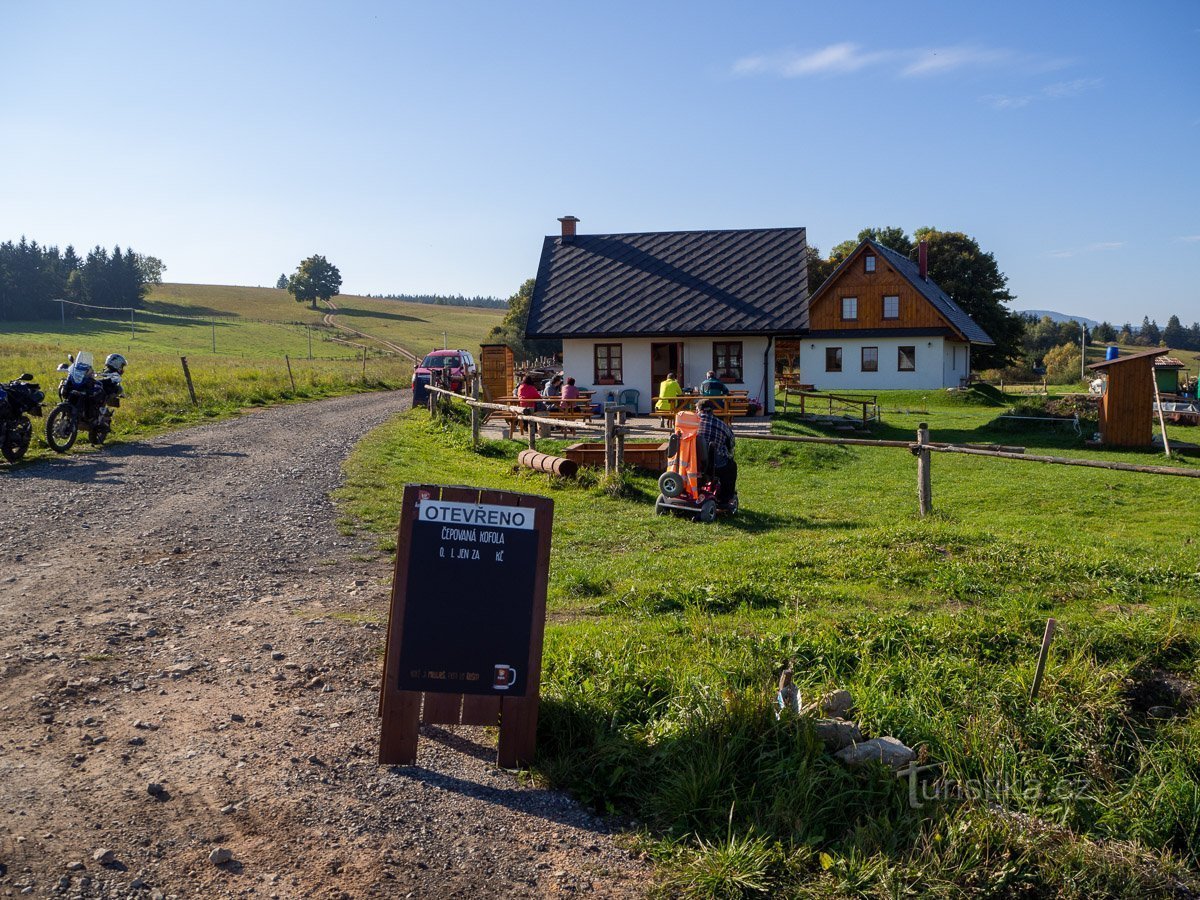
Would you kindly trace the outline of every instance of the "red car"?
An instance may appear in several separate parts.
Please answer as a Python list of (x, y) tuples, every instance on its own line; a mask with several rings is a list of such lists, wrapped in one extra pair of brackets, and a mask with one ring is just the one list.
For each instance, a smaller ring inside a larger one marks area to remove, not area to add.
[(414, 403), (422, 403), (422, 398), (418, 394), (424, 395), (424, 387), (443, 379), (448, 381), (449, 389), (458, 392), (463, 392), (478, 370), (471, 352), (459, 349), (432, 350), (423, 360), (414, 367), (412, 386), (414, 393)]

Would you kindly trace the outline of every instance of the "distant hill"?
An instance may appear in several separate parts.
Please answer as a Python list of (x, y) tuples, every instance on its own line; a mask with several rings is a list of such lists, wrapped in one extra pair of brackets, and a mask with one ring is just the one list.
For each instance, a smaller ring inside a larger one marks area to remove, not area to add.
[(1019, 314), (1025, 316), (1030, 316), (1038, 320), (1047, 315), (1051, 320), (1057, 323), (1072, 321), (1083, 324), (1089, 328), (1095, 327), (1099, 322), (1086, 317), (1049, 310), (1014, 310)]

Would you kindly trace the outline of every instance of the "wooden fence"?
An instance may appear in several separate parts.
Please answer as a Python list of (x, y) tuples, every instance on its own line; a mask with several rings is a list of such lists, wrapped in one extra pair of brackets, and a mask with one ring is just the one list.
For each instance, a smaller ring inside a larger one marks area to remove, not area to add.
[[(922, 517), (929, 515), (933, 509), (932, 472), (932, 453), (945, 453), (1055, 465), (1061, 465), (1200, 479), (1200, 470), (1025, 453), (1025, 448), (1001, 445), (971, 446), (932, 441), (927, 423), (920, 423), (914, 441), (884, 440), (856, 438), (744, 433), (736, 436), (740, 440), (874, 447), (907, 450), (916, 457), (918, 510)], [(520, 415), (528, 422), (563, 427), (564, 420), (529, 415), (526, 408), (481, 402), (477, 399), (478, 385), (477, 381), (474, 388), (475, 396), (470, 398), (439, 388), (429, 388), (431, 413), (437, 416), (439, 404), (458, 400), (471, 407), (473, 447), (478, 445), (482, 409), (502, 410)], [(605, 434), (605, 474), (617, 473), (623, 467), (625, 438), (629, 431), (625, 411), (606, 407), (604, 425), (589, 425), (571, 422), (571, 428)], [(536, 429), (530, 428), (529, 449), (536, 449)]]
[(426, 388), (430, 413), (435, 417), (440, 415), (443, 404), (459, 401), (470, 407), (472, 446), (478, 447), (484, 410), (505, 412), (518, 417), (528, 425), (528, 448), (537, 450), (538, 425), (545, 425), (549, 428), (566, 428), (603, 435), (605, 448), (605, 475), (617, 474), (624, 468), (625, 442), (630, 430), (627, 424), (627, 411), (614, 405), (605, 405), (603, 425), (532, 414), (529, 408), (479, 401), (480, 379), (477, 375), (472, 384), (472, 396), (468, 397), (442, 388), (430, 386)]
[(876, 396), (864, 397), (848, 397), (831, 393), (794, 389), (785, 384), (783, 390), (783, 411), (787, 412), (792, 396), (799, 400), (800, 415), (854, 418), (860, 419), (864, 428), (871, 421), (877, 421), (879, 417), (879, 408)]

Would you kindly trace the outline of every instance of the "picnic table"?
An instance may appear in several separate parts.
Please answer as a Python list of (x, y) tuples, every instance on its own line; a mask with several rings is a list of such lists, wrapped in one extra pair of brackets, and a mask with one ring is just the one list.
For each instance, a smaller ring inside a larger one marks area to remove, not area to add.
[[(652, 415), (659, 417), (660, 427), (670, 427), (676, 415), (680, 410), (692, 408), (701, 399), (712, 400), (716, 406), (713, 414), (730, 425), (734, 417), (748, 415), (748, 390), (731, 390), (728, 396), (709, 396), (696, 393), (687, 393), (672, 397), (651, 397)], [(659, 409), (660, 401), (669, 408)]]
[[(570, 427), (570, 422), (591, 422), (594, 416), (590, 397), (584, 397), (581, 390), (581, 397), (568, 399), (560, 398), (555, 399), (543, 398), (538, 400), (526, 399), (510, 396), (498, 398), (496, 403), (513, 406), (521, 406), (534, 415), (534, 408), (523, 404), (534, 403), (544, 407), (535, 414), (541, 417), (564, 420), (563, 429), (564, 434), (575, 432)], [(503, 418), (508, 424), (513, 433), (524, 433), (527, 425), (521, 414), (510, 411), (493, 411), (493, 415)]]

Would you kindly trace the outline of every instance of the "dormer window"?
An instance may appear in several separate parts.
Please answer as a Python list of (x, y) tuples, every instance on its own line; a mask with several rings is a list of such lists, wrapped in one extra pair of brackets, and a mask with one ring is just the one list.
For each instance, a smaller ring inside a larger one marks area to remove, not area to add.
[(866, 254), (864, 257), (864, 271), (867, 273), (874, 273), (876, 270), (876, 256), (872, 254)]

